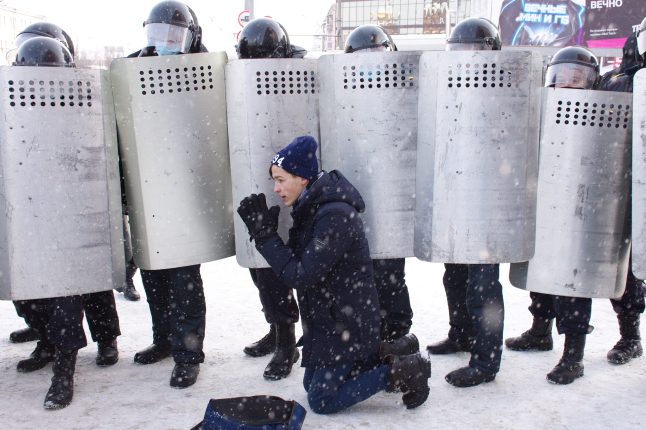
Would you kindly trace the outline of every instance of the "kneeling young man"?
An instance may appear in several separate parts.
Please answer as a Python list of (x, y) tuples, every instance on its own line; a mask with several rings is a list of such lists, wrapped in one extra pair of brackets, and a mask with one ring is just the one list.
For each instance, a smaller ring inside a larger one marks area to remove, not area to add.
[(359, 193), (339, 171), (319, 172), (316, 154), (317, 142), (310, 136), (300, 136), (274, 156), (270, 168), (270, 174), (275, 183), (274, 191), (286, 206), (292, 207), (293, 226), (286, 245), (277, 233), (279, 206), (268, 208), (263, 194), (253, 194), (243, 200), (238, 209), (258, 250), (283, 282), (297, 291), (303, 331), (302, 365), (305, 369), (304, 382), (309, 404), (314, 412), (323, 414), (341, 411), (385, 389), (404, 391), (403, 401), (409, 409), (422, 404), (429, 395), (428, 381), (431, 371), (429, 362), (417, 353), (418, 345), (414, 336), (403, 337), (399, 343), (380, 345), (379, 334), (380, 327), (379, 304), (372, 271), (372, 263), (362, 221), (358, 215), (366, 207)]

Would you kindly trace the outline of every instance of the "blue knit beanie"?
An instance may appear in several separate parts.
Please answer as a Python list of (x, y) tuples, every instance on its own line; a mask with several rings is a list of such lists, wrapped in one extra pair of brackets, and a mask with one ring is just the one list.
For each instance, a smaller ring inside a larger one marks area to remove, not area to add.
[(316, 177), (319, 171), (318, 162), (316, 152), (318, 145), (315, 139), (310, 136), (298, 136), (289, 145), (278, 152), (273, 158), (271, 164), (277, 166), (294, 175), (310, 180)]

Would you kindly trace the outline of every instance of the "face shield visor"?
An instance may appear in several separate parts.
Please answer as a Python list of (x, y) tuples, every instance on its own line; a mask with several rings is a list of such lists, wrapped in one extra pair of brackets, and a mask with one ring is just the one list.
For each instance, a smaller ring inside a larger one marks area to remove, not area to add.
[(592, 89), (598, 77), (598, 73), (594, 68), (580, 64), (572, 63), (558, 63), (548, 67), (545, 79), (545, 87), (584, 89)]
[(191, 32), (189, 28), (163, 23), (150, 23), (145, 25), (147, 46), (154, 46), (158, 55), (171, 55), (181, 53), (188, 53), (191, 45)]
[(638, 53), (643, 57), (646, 51), (646, 28), (640, 28), (637, 33), (636, 35), (637, 39), (637, 43)]
[(391, 50), (387, 47), (382, 45), (383, 46), (376, 46), (363, 49), (355, 51), (356, 52), (384, 52), (389, 51)]
[(488, 50), (492, 50), (492, 45), (485, 41), (480, 42), (459, 43), (455, 42), (447, 42), (445, 49), (447, 51), (471, 51)]

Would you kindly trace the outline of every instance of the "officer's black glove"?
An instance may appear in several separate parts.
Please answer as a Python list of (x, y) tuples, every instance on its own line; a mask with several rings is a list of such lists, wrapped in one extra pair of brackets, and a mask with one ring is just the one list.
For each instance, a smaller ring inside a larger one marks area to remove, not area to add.
[(277, 233), (280, 208), (276, 205), (269, 209), (266, 202), (265, 195), (261, 193), (257, 195), (252, 194), (242, 200), (237, 210), (238, 213), (247, 227), (252, 240), (255, 240), (258, 245), (262, 244), (267, 239)]

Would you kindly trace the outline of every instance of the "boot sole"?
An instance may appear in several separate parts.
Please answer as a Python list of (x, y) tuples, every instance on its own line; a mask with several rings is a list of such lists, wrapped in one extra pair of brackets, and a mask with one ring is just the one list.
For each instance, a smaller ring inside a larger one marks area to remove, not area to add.
[(247, 347), (246, 346), (243, 350), (244, 353), (248, 356), (256, 358), (265, 356), (271, 354), (275, 351), (275, 348), (268, 351), (264, 350), (260, 351)]
[(533, 352), (531, 351), (540, 352), (549, 351), (553, 350), (553, 345), (540, 346), (520, 347), (514, 347), (507, 344), (505, 344), (506, 348), (513, 351), (524, 352)]
[(573, 383), (575, 380), (580, 378), (584, 376), (584, 372), (582, 369), (573, 379), (569, 380), (561, 380), (551, 379), (549, 375), (549, 373), (546, 377), (547, 381), (552, 384), (557, 385), (567, 385)]

